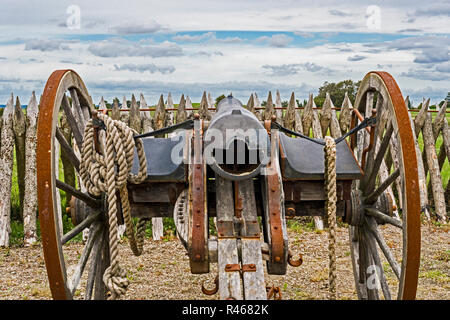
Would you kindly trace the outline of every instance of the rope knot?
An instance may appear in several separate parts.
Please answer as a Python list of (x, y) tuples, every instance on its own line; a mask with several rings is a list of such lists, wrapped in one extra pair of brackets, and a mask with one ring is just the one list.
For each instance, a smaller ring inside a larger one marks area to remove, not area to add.
[(122, 269), (118, 264), (114, 271), (112, 265), (105, 270), (103, 277), (103, 280), (108, 290), (110, 291), (111, 295), (108, 299), (113, 300), (120, 296), (125, 294), (127, 290), (129, 284), (129, 280), (126, 276), (126, 271)]

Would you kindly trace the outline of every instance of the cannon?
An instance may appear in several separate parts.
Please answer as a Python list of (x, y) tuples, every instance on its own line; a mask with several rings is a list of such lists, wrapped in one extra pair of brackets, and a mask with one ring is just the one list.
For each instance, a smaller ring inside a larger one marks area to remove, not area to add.
[[(39, 215), (45, 260), (52, 296), (56, 299), (72, 299), (84, 272), (88, 273), (84, 295), (85, 299), (104, 299), (108, 292), (105, 276), (114, 254), (111, 244), (111, 224), (123, 224), (128, 214), (142, 222), (154, 217), (169, 217), (174, 219), (178, 237), (188, 253), (191, 273), (209, 273), (211, 263), (217, 263), (216, 289), (202, 289), (205, 294), (219, 293), (219, 299), (268, 299), (275, 291), (267, 292), (263, 273), (282, 275), (288, 273), (288, 266), (299, 266), (302, 259), (290, 250), (286, 220), (297, 216), (326, 217), (329, 195), (323, 185), (327, 179), (323, 139), (313, 139), (278, 125), (275, 118), (261, 121), (230, 94), (218, 104), (215, 113), (209, 121), (199, 117), (149, 133), (133, 135), (137, 144), (127, 162), (131, 175), (138, 176), (145, 167), (144, 176), (137, 182), (129, 181), (120, 193), (90, 192), (82, 175), (86, 140), (91, 132), (95, 157), (105, 155), (107, 148), (99, 142), (110, 130), (105, 128), (106, 119), (96, 111), (82, 79), (74, 70), (59, 70), (52, 73), (46, 84), (40, 104), (40, 113), (38, 121), (37, 170)], [(392, 76), (385, 72), (370, 72), (362, 80), (352, 112), (351, 131), (343, 138), (335, 141), (335, 215), (348, 225), (356, 292), (360, 299), (415, 299), (420, 256), (420, 201), (414, 136), (401, 92)], [(69, 274), (63, 245), (89, 227), (89, 235), (73, 274)], [(69, 212), (74, 228), (64, 234), (61, 229), (61, 210), (56, 201), (62, 193), (70, 200)], [(402, 244), (401, 250), (393, 252), (382, 235), (386, 228), (391, 232), (397, 232)], [(401, 210), (394, 207), (392, 196), (385, 191), (395, 183), (401, 190)], [(64, 170), (71, 170), (76, 178), (70, 182), (60, 180), (59, 159), (64, 159)], [(396, 277), (395, 283), (388, 285), (383, 272), (385, 260)], [(370, 280), (375, 268), (381, 286), (370, 286)], [(386, 156), (396, 152), (396, 166)], [(111, 199), (117, 199), (114, 214), (108, 213), (113, 205)], [(209, 233), (212, 222), (218, 231), (216, 235)], [(120, 200), (125, 200), (129, 209), (121, 207)], [(60, 116), (63, 112), (67, 121), (61, 124)], [(115, 161), (114, 168), (118, 171), (119, 163)]]

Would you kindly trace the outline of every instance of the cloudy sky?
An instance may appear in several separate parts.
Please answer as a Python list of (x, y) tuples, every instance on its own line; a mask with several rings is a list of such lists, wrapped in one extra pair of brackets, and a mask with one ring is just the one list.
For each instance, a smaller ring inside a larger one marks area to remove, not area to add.
[(171, 92), (177, 104), (181, 93), (189, 95), (194, 102), (199, 100), (204, 89), (214, 96), (231, 92), (245, 103), (253, 90), (266, 100), (268, 90), (280, 90), (283, 100), (287, 100), (291, 91), (295, 91), (297, 99), (306, 99), (309, 92), (316, 93), (324, 81), (359, 80), (370, 70), (384, 70), (390, 72), (396, 79), (405, 96), (410, 95), (415, 105), (424, 97), (430, 97), (433, 102), (441, 101), (450, 90), (450, 0), (424, 1), (366, 1), (230, 0), (224, 1), (202, 0), (198, 1), (76, 0), (0, 0), (0, 104), (5, 104), (11, 92), (27, 101), (33, 89), (40, 95), (47, 79), (53, 70), (67, 68), (75, 69), (84, 80), (96, 104), (103, 95), (109, 102), (114, 97), (130, 96), (142, 92), (149, 104), (157, 103), (158, 94)]

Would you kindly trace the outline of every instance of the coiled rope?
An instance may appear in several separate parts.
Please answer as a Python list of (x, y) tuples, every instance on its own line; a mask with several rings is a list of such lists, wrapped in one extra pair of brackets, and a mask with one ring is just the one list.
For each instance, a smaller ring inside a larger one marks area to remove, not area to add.
[(337, 198), (336, 193), (336, 141), (331, 137), (326, 135), (325, 140), (324, 154), (325, 156), (325, 189), (327, 197), (325, 205), (325, 209), (328, 217), (329, 233), (329, 282), (330, 300), (336, 300), (336, 275), (337, 271), (336, 266), (336, 205)]
[[(104, 283), (111, 294), (108, 299), (113, 300), (118, 298), (126, 292), (129, 282), (126, 276), (126, 271), (120, 267), (118, 256), (118, 245), (117, 192), (119, 190), (123, 216), (126, 227), (126, 233), (129, 239), (130, 246), (134, 255), (141, 255), (143, 247), (146, 220), (141, 219), (137, 224), (137, 230), (135, 234), (130, 212), (130, 207), (128, 199), (127, 181), (136, 184), (140, 183), (145, 180), (147, 173), (147, 163), (141, 139), (133, 139), (137, 132), (121, 121), (114, 120), (106, 115), (98, 113), (97, 118), (104, 123), (106, 129), (98, 131), (98, 141), (101, 153), (97, 152), (95, 148), (95, 137), (93, 118), (86, 125), (82, 148), (82, 157), (80, 167), (80, 176), (87, 190), (91, 194), (99, 196), (103, 193), (107, 194), (108, 208), (110, 265), (105, 271), (103, 278)], [(131, 173), (135, 146), (139, 161), (139, 171), (137, 175)]]

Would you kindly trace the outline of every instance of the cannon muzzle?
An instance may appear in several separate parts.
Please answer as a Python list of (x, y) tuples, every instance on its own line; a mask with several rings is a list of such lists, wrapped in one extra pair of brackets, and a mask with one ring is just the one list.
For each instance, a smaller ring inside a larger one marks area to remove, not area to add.
[(221, 100), (205, 134), (205, 156), (207, 162), (215, 172), (225, 179), (234, 180), (243, 180), (257, 175), (270, 158), (270, 146), (269, 137), (266, 130), (252, 112), (243, 107), (242, 103), (237, 99), (230, 96)]

